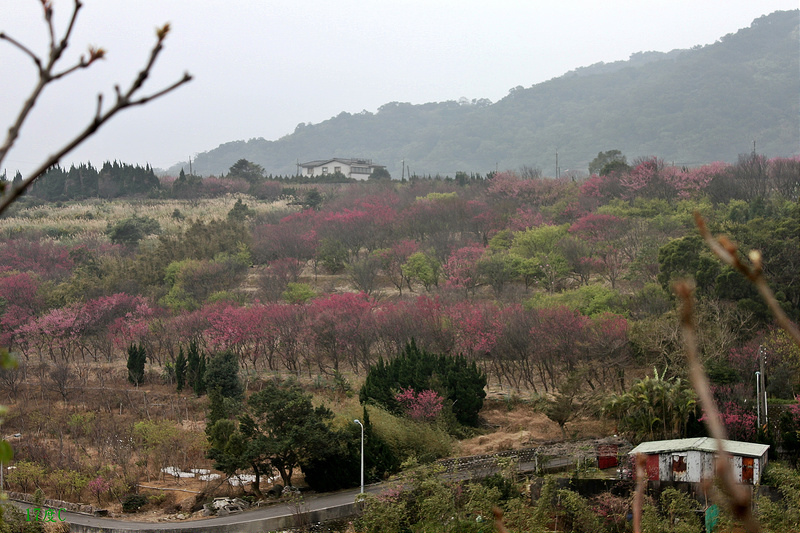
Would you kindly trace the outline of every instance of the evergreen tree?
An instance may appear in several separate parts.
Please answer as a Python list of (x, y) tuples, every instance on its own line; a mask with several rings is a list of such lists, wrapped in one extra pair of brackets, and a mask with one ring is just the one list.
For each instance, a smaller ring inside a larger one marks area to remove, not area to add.
[(395, 359), (386, 364), (381, 358), (376, 365), (371, 367), (359, 394), (360, 401), (364, 403), (371, 402), (382, 406), (392, 412), (399, 413), (401, 408), (394, 396), (398, 389), (410, 388), (418, 392), (427, 389), (435, 390), (452, 403), (452, 411), (458, 421), (462, 424), (473, 426), (478, 425), (478, 413), (482, 407), (485, 396), (486, 376), (479, 370), (474, 362), (470, 363), (462, 356), (434, 355), (418, 348), (413, 338)]
[(230, 414), (226, 400), (221, 393), (219, 388), (208, 388), (209, 406), (207, 427), (211, 427), (219, 420), (228, 419)]
[(177, 387), (177, 391), (181, 392), (186, 382), (187, 362), (184, 355), (183, 348), (181, 345), (178, 357), (175, 364), (175, 372)]
[(208, 362), (208, 366), (204, 374), (205, 386), (208, 391), (217, 390), (223, 398), (232, 398), (237, 400), (241, 400), (243, 395), (243, 387), (239, 377), (239, 367), (237, 355), (232, 350), (227, 350), (213, 356)]
[(146, 353), (144, 347), (131, 344), (128, 349), (127, 370), (128, 368), (128, 380), (135, 385), (139, 385), (143, 383), (144, 379), (144, 373), (146, 358)]
[(12, 184), (12, 188), (19, 188), (22, 184), (23, 178), (20, 172), (18, 171), (17, 171), (14, 178), (13, 179)]
[(364, 405), (362, 421), (364, 425), (364, 435), (365, 477), (367, 482), (375, 482), (383, 480), (387, 475), (392, 474), (398, 471), (400, 466), (400, 461), (389, 446), (379, 435), (375, 433), (370, 421), (368, 411)]
[(249, 217), (255, 216), (255, 210), (249, 208), (247, 204), (243, 203), (241, 199), (238, 199), (231, 210), (228, 212), (227, 217), (228, 219), (241, 222), (245, 221)]
[(187, 350), (187, 361), (186, 384), (190, 385), (194, 389), (198, 371), (200, 358), (199, 350), (196, 341), (192, 340)]
[(193, 389), (196, 395), (200, 396), (206, 392), (206, 383), (205, 379), (206, 369), (206, 357), (204, 353), (199, 356), (199, 362), (195, 378), (193, 385)]

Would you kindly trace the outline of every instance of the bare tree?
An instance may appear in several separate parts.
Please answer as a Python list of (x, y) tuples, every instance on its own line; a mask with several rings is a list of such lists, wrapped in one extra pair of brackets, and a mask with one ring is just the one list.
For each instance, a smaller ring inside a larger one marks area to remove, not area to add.
[(737, 162), (730, 170), (735, 182), (740, 185), (745, 200), (750, 201), (757, 198), (765, 198), (769, 191), (770, 180), (768, 174), (768, 161), (766, 157), (760, 154), (753, 153), (749, 154), (740, 154)]
[(8, 393), (10, 401), (16, 401), (19, 392), (20, 386), (24, 380), (26, 369), (25, 362), (13, 368), (0, 368), (0, 384)]
[(68, 363), (62, 362), (57, 365), (50, 373), (49, 376), (51, 381), (55, 386), (65, 403), (68, 401), (69, 389), (72, 388), (74, 375), (69, 368)]
[[(15, 143), (26, 120), (29, 116), (38, 99), (48, 85), (78, 71), (89, 67), (96, 61), (105, 58), (105, 50), (101, 48), (89, 47), (88, 56), (82, 55), (78, 61), (70, 66), (62, 67), (60, 61), (64, 52), (68, 46), (82, 4), (80, 0), (75, 0), (72, 14), (67, 27), (59, 39), (53, 20), (53, 8), (50, 0), (41, 0), (44, 18), (49, 34), (49, 52), (46, 57), (39, 57), (27, 46), (4, 32), (0, 32), (0, 41), (6, 41), (32, 60), (38, 73), (37, 83), (9, 128), (7, 136), (0, 146), (0, 166)], [(0, 214), (39, 177), (49, 168), (58, 163), (60, 159), (92, 135), (105, 123), (120, 111), (129, 107), (141, 105), (164, 95), (191, 80), (191, 76), (186, 72), (179, 80), (168, 86), (147, 95), (139, 95), (140, 91), (149, 75), (159, 54), (163, 48), (163, 43), (170, 29), (169, 23), (156, 30), (157, 40), (144, 67), (126, 90), (115, 85), (115, 102), (109, 107), (104, 109), (102, 93), (98, 95), (95, 114), (85, 128), (63, 146), (56, 150), (19, 185), (6, 193), (0, 203)]]
[(541, 168), (525, 165), (520, 168), (520, 177), (523, 179), (540, 179), (542, 176), (542, 172)]

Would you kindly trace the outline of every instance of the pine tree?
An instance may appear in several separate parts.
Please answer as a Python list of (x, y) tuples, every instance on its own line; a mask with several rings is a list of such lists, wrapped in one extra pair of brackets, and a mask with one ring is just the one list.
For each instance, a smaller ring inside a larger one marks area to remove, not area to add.
[(175, 364), (175, 372), (177, 387), (178, 392), (182, 391), (186, 381), (187, 361), (184, 355), (183, 348), (181, 345), (178, 357)]

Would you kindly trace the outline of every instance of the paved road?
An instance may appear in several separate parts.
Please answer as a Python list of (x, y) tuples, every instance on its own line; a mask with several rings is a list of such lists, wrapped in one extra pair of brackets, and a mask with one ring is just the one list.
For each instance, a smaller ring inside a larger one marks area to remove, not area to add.
[[(106, 533), (131, 531), (144, 532), (149, 531), (162, 533), (215, 532), (261, 532), (277, 528), (273, 519), (292, 519), (295, 509), (284, 501), (269, 506), (223, 517), (216, 517), (199, 520), (158, 522), (142, 522), (122, 521), (109, 518), (99, 518), (80, 513), (62, 512), (61, 516), (72, 525), (71, 531)], [(324, 509), (339, 508), (353, 504), (359, 488), (332, 493), (312, 495), (305, 499), (304, 512), (320, 511)], [(483, 468), (473, 473), (468, 467), (461, 471), (442, 475), (447, 479), (452, 481), (469, 479), (477, 475), (486, 476), (497, 470)], [(566, 466), (572, 461), (568, 458), (553, 458), (548, 463), (548, 467)], [(379, 493), (391, 483), (379, 483), (365, 487), (367, 493)], [(534, 463), (523, 463), (518, 466), (521, 473), (534, 470)], [(34, 506), (23, 502), (13, 502), (23, 509)]]
[[(111, 518), (99, 518), (80, 513), (62, 512), (61, 516), (69, 523), (95, 529), (99, 531), (109, 530), (126, 531), (146, 531), (151, 530), (168, 531), (172, 530), (195, 531), (219, 531), (221, 526), (242, 525), (253, 522), (261, 522), (268, 518), (289, 517), (293, 516), (293, 508), (284, 502), (223, 517), (216, 517), (199, 520), (160, 522), (137, 522), (116, 520)], [(339, 492), (308, 496), (305, 501), (304, 511), (317, 511), (323, 509), (353, 504), (360, 489), (356, 488)], [(383, 488), (382, 484), (365, 487), (366, 493), (380, 492)], [(35, 507), (33, 505), (23, 502), (13, 502), (22, 509)], [(243, 526), (242, 530), (249, 529)]]

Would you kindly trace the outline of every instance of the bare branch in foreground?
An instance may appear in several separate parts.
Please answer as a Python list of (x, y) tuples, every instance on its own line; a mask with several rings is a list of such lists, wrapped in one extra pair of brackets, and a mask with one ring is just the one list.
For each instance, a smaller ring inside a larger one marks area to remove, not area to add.
[(82, 6), (79, 0), (75, 0), (75, 3), (69, 25), (60, 42), (56, 44), (55, 32), (52, 20), (53, 11), (50, 2), (42, 1), (45, 21), (48, 27), (50, 38), (49, 53), (46, 63), (26, 46), (4, 33), (0, 31), (0, 40), (5, 40), (19, 49), (33, 60), (38, 70), (39, 78), (37, 83), (29, 97), (25, 102), (16, 120), (9, 129), (6, 140), (0, 147), (0, 165), (18, 137), (21, 127), (37, 100), (46, 85), (72, 71), (89, 66), (90, 62), (85, 62), (82, 57), (80, 62), (63, 73), (54, 76), (53, 71), (57, 63), (67, 46), (79, 11)]
[(644, 498), (646, 482), (646, 455), (642, 454), (637, 454), (635, 458), (635, 473), (636, 485), (633, 502), (633, 529), (634, 533), (642, 533), (641, 525), (642, 519)]
[(497, 529), (498, 533), (509, 533), (505, 527), (502, 518), (503, 518), (503, 514), (502, 510), (498, 507), (494, 507), (492, 510), (494, 516), (496, 529)]
[[(169, 32), (169, 23), (156, 30), (157, 41), (150, 53), (147, 63), (124, 93), (116, 86), (116, 103), (104, 113), (102, 107), (102, 94), (98, 95), (97, 107), (93, 119), (78, 135), (50, 156), (18, 186), (8, 191), (0, 202), (0, 215), (4, 212), (31, 184), (64, 156), (92, 135), (118, 112), (129, 107), (141, 105), (165, 95), (191, 80), (192, 76), (185, 72), (183, 77), (174, 83), (149, 95), (135, 97), (148, 77), (163, 46), (163, 42)], [(68, 28), (57, 45), (52, 22), (52, 8), (49, 2), (43, 2), (46, 21), (50, 30), (50, 50), (48, 60), (46, 64), (29, 49), (4, 33), (0, 33), (0, 40), (6, 40), (32, 58), (39, 71), (39, 80), (26, 101), (16, 119), (9, 129), (6, 139), (0, 147), (0, 166), (17, 139), (22, 126), (43, 90), (48, 84), (82, 68), (86, 68), (106, 55), (102, 48), (90, 47), (88, 60), (82, 55), (78, 63), (58, 73), (54, 73), (55, 66), (68, 44), (81, 4), (80, 0), (75, 0), (75, 4)]]
[(726, 438), (726, 432), (711, 392), (710, 384), (698, 357), (696, 332), (693, 319), (693, 298), (691, 285), (686, 281), (675, 283), (675, 292), (682, 299), (681, 318), (681, 325), (689, 368), (689, 374), (690, 380), (698, 396), (701, 407), (705, 413), (706, 423), (710, 435), (717, 440), (718, 454), (716, 460), (716, 467), (717, 475), (730, 502), (733, 515), (738, 519), (742, 521), (747, 531), (753, 533), (760, 531), (760, 527), (752, 512), (750, 494), (745, 488), (737, 483), (731, 466), (730, 455), (724, 450), (723, 442)]

